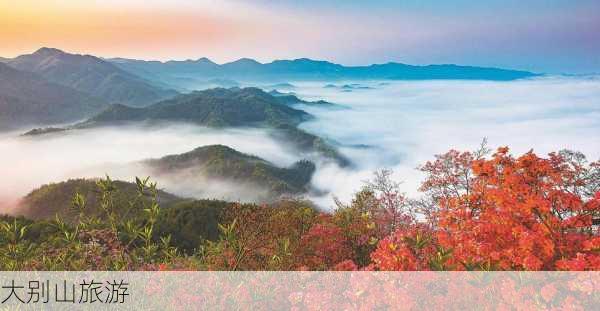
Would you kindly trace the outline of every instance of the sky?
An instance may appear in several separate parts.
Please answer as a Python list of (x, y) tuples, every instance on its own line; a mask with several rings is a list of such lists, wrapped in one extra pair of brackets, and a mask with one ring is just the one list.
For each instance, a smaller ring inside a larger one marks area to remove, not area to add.
[(393, 61), (414, 64), (448, 63), (521, 69), (547, 73), (600, 73), (600, 0), (535, 0), (523, 1), (509, 0), (469, 1), (465, 0), (445, 1), (421, 0), (407, 1), (395, 0), (365, 1), (343, 0), (322, 1), (210, 0), (44, 0), (0, 0), (0, 56), (9, 57), (31, 52), (43, 46), (59, 48), (71, 52), (92, 54), (104, 57), (122, 57), (157, 60), (209, 58), (220, 63), (247, 57), (266, 62), (276, 59), (310, 58), (327, 60), (348, 65), (358, 65)]

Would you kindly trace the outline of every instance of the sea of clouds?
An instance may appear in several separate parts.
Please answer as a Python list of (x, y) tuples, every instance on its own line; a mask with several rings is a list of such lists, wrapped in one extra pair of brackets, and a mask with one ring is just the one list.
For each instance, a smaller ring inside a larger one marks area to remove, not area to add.
[[(326, 191), (327, 195), (310, 197), (325, 210), (333, 207), (333, 195), (346, 202), (379, 168), (393, 169), (395, 179), (403, 182), (401, 189), (411, 196), (417, 196), (419, 184), (423, 177), (415, 167), (450, 149), (475, 150), (485, 136), (490, 147), (509, 146), (516, 155), (533, 149), (539, 155), (565, 148), (584, 152), (592, 161), (600, 156), (600, 79), (592, 77), (546, 77), (536, 79), (507, 82), (473, 81), (407, 81), (387, 82), (373, 81), (351, 82), (371, 87), (366, 89), (323, 88), (328, 82), (297, 82), (294, 90), (302, 99), (313, 100), (321, 99), (344, 105), (351, 109), (327, 109), (308, 106), (299, 107), (315, 115), (317, 119), (300, 125), (303, 129), (339, 142), (341, 151), (356, 164), (351, 168), (341, 168), (328, 162), (316, 160), (318, 168), (312, 182), (316, 188)], [(167, 124), (153, 127), (131, 126), (81, 130), (36, 137), (20, 137), (17, 132), (0, 134), (0, 207), (6, 210), (31, 190), (43, 184), (79, 177), (98, 177), (106, 174), (129, 182), (135, 176), (145, 176), (149, 171), (136, 163), (141, 160), (186, 152), (203, 145), (222, 144), (243, 152), (259, 156), (280, 166), (287, 166), (304, 157), (288, 146), (276, 141), (265, 131), (254, 129), (215, 130), (187, 124)], [(156, 178), (162, 188), (178, 195), (248, 201), (257, 190), (229, 183), (182, 176), (163, 176)], [(341, 86), (347, 82), (334, 82)]]
[(396, 179), (403, 182), (403, 190), (412, 196), (419, 195), (417, 190), (423, 177), (416, 167), (433, 158), (434, 154), (441, 154), (451, 149), (464, 150), (475, 150), (483, 139), (487, 137), (489, 147), (509, 146), (515, 154), (521, 154), (532, 149), (539, 154), (566, 149), (581, 151), (592, 160), (600, 159), (600, 79), (593, 77), (545, 77), (536, 79), (505, 82), (479, 81), (407, 81), (388, 83), (377, 82), (361, 83), (374, 89), (355, 89), (349, 92), (338, 89), (324, 88), (322, 83), (301, 84), (297, 92), (309, 99), (322, 99), (350, 106), (351, 110), (325, 110), (310, 108), (305, 109), (318, 116), (317, 120), (303, 124), (303, 128), (349, 145), (369, 145), (377, 147), (372, 149), (346, 149), (347, 154), (358, 164), (358, 170), (352, 171), (336, 169), (332, 167), (320, 170), (313, 183), (347, 200), (360, 185), (362, 181), (369, 178), (372, 171), (382, 167), (394, 169)]
[[(7, 209), (14, 206), (20, 198), (41, 185), (53, 182), (58, 182), (73, 178), (93, 178), (108, 175), (112, 178), (127, 181), (133, 181), (136, 175), (141, 177), (150, 175), (151, 170), (138, 162), (145, 159), (158, 158), (168, 155), (184, 153), (201, 146), (223, 144), (242, 152), (261, 156), (279, 166), (289, 166), (299, 158), (283, 145), (271, 139), (266, 131), (255, 129), (232, 129), (218, 130), (187, 124), (161, 124), (153, 127), (133, 125), (69, 131), (38, 136), (26, 137), (19, 136), (19, 132), (0, 134), (0, 158), (3, 166), (0, 175), (0, 208)], [(222, 199), (249, 201), (257, 191), (214, 180), (208, 182), (198, 176), (194, 179), (176, 175), (165, 175), (155, 179), (161, 188), (186, 197), (208, 197)]]

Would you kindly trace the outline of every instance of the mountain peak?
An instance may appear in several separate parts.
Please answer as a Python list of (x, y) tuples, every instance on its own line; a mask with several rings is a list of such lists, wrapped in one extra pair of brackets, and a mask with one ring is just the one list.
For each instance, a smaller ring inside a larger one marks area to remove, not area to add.
[(54, 55), (65, 54), (65, 52), (61, 50), (55, 48), (43, 47), (33, 53), (33, 54), (40, 55), (45, 55), (49, 56)]
[(261, 63), (253, 59), (249, 58), (242, 58), (235, 61), (228, 63), (229, 64), (236, 64), (253, 65), (261, 65)]
[(204, 57), (197, 59), (196, 62), (198, 63), (215, 64), (216, 66), (216, 63), (215, 63), (211, 60), (205, 57)]
[(322, 60), (316, 60), (308, 58), (297, 58), (299, 59), (294, 59), (293, 62), (306, 63), (330, 63), (330, 62)]
[(207, 153), (218, 154), (219, 152), (221, 157), (225, 156), (227, 157), (236, 156), (240, 156), (248, 158), (251, 158), (251, 156), (242, 153), (228, 146), (220, 144), (213, 145), (209, 145), (198, 147), (191, 151), (185, 154), (192, 155), (199, 155)]

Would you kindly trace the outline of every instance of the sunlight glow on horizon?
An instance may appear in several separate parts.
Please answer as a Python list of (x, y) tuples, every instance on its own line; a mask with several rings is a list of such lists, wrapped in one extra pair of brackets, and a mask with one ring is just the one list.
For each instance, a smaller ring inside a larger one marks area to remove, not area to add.
[(131, 56), (164, 59), (175, 57), (184, 57), (193, 50), (202, 55), (204, 47), (209, 50), (219, 45), (222, 37), (231, 40), (241, 40), (238, 35), (242, 31), (249, 36), (255, 33), (257, 27), (242, 19), (231, 21), (206, 11), (194, 11), (168, 10), (142, 6), (134, 10), (117, 6), (95, 5), (88, 6), (74, 5), (58, 5), (36, 4), (26, 1), (18, 4), (10, 4), (0, 1), (0, 35), (5, 43), (0, 48), (0, 55), (5, 56), (14, 56), (34, 51), (43, 46), (52, 47), (75, 53), (86, 53), (105, 56)]
[(57, 48), (72, 53), (91, 54), (103, 57), (121, 57), (151, 60), (181, 60), (207, 57), (219, 64), (245, 57), (267, 62), (277, 59), (314, 58), (350, 65), (378, 63), (393, 61), (415, 64), (450, 63), (531, 70), (541, 72), (600, 72), (600, 35), (593, 30), (600, 27), (600, 14), (595, 3), (582, 0), (581, 5), (559, 1), (535, 2), (535, 9), (514, 3), (483, 6), (462, 1), (453, 8), (430, 1), (398, 3), (391, 1), (363, 5), (354, 1), (307, 2), (277, 1), (153, 0), (115, 1), (22, 0), (18, 1), (0, 0), (0, 57), (10, 57), (30, 53), (44, 46)]

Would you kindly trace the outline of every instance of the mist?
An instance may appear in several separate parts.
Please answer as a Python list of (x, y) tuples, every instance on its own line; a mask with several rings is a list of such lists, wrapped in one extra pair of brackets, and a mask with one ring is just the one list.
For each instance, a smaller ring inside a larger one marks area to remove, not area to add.
[[(532, 149), (539, 155), (563, 149), (582, 151), (590, 160), (599, 160), (600, 154), (600, 79), (587, 77), (545, 77), (537, 79), (503, 82), (475, 81), (402, 81), (398, 82), (362, 81), (357, 83), (374, 89), (356, 89), (349, 92), (323, 87), (326, 83), (307, 83), (293, 82), (297, 87), (294, 91), (307, 100), (321, 99), (349, 106), (350, 110), (325, 110), (307, 106), (302, 108), (317, 116), (316, 120), (301, 124), (304, 129), (343, 143), (347, 146), (356, 145), (367, 145), (373, 148), (341, 148), (342, 152), (356, 164), (357, 170), (342, 170), (333, 166), (321, 167), (313, 180), (314, 184), (347, 202), (362, 185), (364, 180), (370, 179), (374, 170), (382, 168), (393, 168), (395, 180), (403, 182), (401, 188), (410, 196), (418, 196), (418, 188), (424, 176), (415, 167), (451, 149), (467, 151), (476, 149), (485, 137), (491, 149), (509, 145), (513, 154), (521, 154)], [(321, 206), (332, 207), (330, 196), (317, 200)], [(353, 81), (335, 82), (339, 85)]]
[[(93, 178), (108, 175), (112, 178), (132, 182), (135, 176), (149, 176), (150, 169), (139, 163), (142, 160), (187, 152), (201, 146), (216, 144), (223, 144), (242, 152), (259, 156), (279, 166), (288, 166), (300, 159), (291, 149), (272, 139), (267, 131), (258, 129), (230, 129), (218, 130), (187, 124), (162, 124), (152, 127), (136, 125), (70, 131), (46, 135), (27, 137), (20, 136), (16, 133), (5, 133), (0, 136), (0, 155), (3, 165), (0, 177), (0, 207), (5, 211), (14, 206), (19, 199), (34, 189), (44, 184), (64, 181), (70, 178)], [(247, 201), (255, 200), (262, 193), (260, 189), (252, 189), (247, 185), (240, 185), (214, 180), (203, 180), (201, 176), (179, 176), (172, 175), (151, 176), (164, 190), (186, 197), (203, 197)]]
[[(547, 77), (537, 79), (506, 82), (462, 81), (340, 81), (335, 84), (354, 83), (370, 87), (343, 91), (339, 88), (323, 88), (328, 82), (292, 82), (295, 86), (294, 93), (306, 100), (323, 100), (347, 106), (351, 109), (329, 109), (303, 105), (297, 106), (316, 116), (314, 120), (301, 124), (301, 128), (339, 143), (340, 152), (354, 162), (351, 168), (342, 168), (315, 155), (308, 156), (318, 166), (311, 185), (327, 195), (306, 195), (324, 210), (333, 208), (333, 195), (347, 203), (376, 169), (393, 168), (395, 180), (402, 181), (402, 189), (410, 196), (418, 196), (418, 188), (423, 176), (415, 167), (450, 149), (475, 150), (485, 136), (489, 147), (509, 146), (515, 155), (532, 150), (541, 155), (566, 148), (583, 152), (591, 161), (600, 158), (600, 78)], [(135, 176), (151, 176), (164, 190), (184, 197), (224, 199), (238, 201), (259, 201), (266, 192), (253, 186), (205, 178), (196, 174), (182, 173), (155, 176), (139, 161), (187, 152), (204, 145), (223, 144), (242, 152), (258, 156), (284, 168), (306, 157), (284, 143), (273, 139), (265, 129), (211, 129), (189, 124), (163, 124), (150, 127), (135, 125), (71, 131), (34, 137), (22, 137), (15, 133), (0, 134), (0, 158), (3, 164), (0, 177), (0, 209), (6, 211), (30, 191), (44, 184), (82, 177), (101, 177), (107, 174), (116, 179), (132, 181)]]

